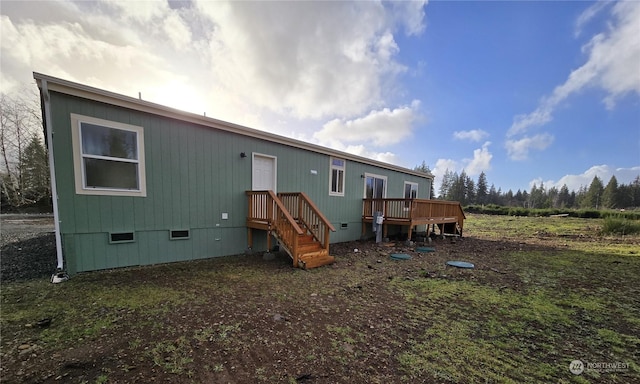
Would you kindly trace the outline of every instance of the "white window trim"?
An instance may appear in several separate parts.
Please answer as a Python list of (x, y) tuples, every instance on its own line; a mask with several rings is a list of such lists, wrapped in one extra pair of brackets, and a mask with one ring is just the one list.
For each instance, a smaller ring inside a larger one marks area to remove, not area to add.
[[(405, 181), (404, 180), (403, 189), (403, 197), (404, 199), (408, 199), (405, 194), (407, 185), (415, 186), (416, 196), (416, 200), (418, 197), (419, 188), (419, 184), (415, 182)], [(409, 209), (409, 202), (405, 202), (404, 211), (408, 211)], [(408, 198), (411, 199), (411, 197)]]
[[(143, 127), (105, 120), (92, 117), (75, 114), (71, 114), (71, 123), (75, 184), (75, 190), (77, 194), (90, 195), (123, 196), (146, 197), (146, 178), (145, 165), (144, 142), (144, 131)], [(139, 186), (139, 190), (129, 190), (113, 188), (106, 188), (86, 187), (81, 143), (80, 135), (81, 123), (86, 123), (98, 125), (110, 128), (118, 129), (136, 132), (137, 136), (138, 170)]]
[[(329, 177), (329, 196), (345, 196), (346, 174), (346, 159), (342, 158), (334, 157), (331, 156), (329, 159), (330, 170)], [(332, 185), (333, 171), (334, 169), (338, 170), (342, 170), (343, 174), (342, 180), (342, 184), (341, 188), (342, 192), (336, 192), (332, 191)], [(333, 162), (334, 159), (343, 161), (343, 165), (342, 167), (334, 165)]]
[[(404, 181), (403, 190), (403, 196), (406, 190), (406, 185), (408, 185), (415, 186), (416, 194), (416, 198), (418, 198), (419, 184), (415, 182)], [(405, 196), (404, 198), (406, 199), (407, 197)]]
[(365, 173), (364, 175), (363, 182), (363, 198), (367, 198), (366, 194), (367, 190), (367, 183), (366, 181), (368, 177), (371, 177), (384, 180), (383, 197), (384, 198), (388, 197), (387, 196), (387, 189), (388, 183), (387, 176), (369, 173)]

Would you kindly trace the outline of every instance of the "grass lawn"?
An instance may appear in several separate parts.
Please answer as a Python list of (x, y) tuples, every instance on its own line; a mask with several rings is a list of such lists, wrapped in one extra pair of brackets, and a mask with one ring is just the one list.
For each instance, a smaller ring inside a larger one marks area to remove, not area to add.
[[(600, 236), (601, 219), (549, 218), (468, 215), (464, 238), (454, 242), (435, 240), (433, 253), (419, 253), (404, 244), (349, 243), (332, 245), (337, 264), (308, 271), (293, 269), (286, 255), (267, 262), (257, 255), (227, 257), (208, 260), (80, 274), (66, 282), (54, 285), (43, 279), (1, 284), (2, 382), (66, 382), (89, 383), (124, 382), (350, 383), (481, 382), (512, 383), (640, 383), (640, 236)], [(446, 266), (448, 259), (474, 262), (475, 269), (458, 269)], [(398, 261), (388, 258), (394, 251), (412, 255), (412, 260)], [(569, 368), (572, 361), (581, 361), (583, 372), (574, 375)], [(52, 319), (49, 326), (38, 326), (38, 320)]]

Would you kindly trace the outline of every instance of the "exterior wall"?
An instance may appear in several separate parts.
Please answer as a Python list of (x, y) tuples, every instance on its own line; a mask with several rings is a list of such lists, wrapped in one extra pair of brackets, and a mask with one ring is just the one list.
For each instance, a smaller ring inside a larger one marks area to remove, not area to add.
[[(179, 261), (243, 253), (247, 246), (247, 230), (245, 226), (247, 203), (245, 191), (251, 189), (252, 152), (277, 157), (277, 192), (306, 192), (337, 229), (331, 236), (332, 243), (358, 239), (361, 233), (362, 199), (364, 195), (364, 173), (372, 173), (387, 177), (387, 197), (403, 197), (405, 181), (419, 183), (418, 198), (429, 198), (431, 180), (346, 159), (345, 196), (329, 196), (330, 159), (328, 155), (169, 118), (57, 93), (51, 91), (51, 114), (59, 209), (60, 228), (67, 270), (71, 273), (108, 268)], [(71, 113), (144, 127), (145, 160), (147, 197), (79, 195), (75, 193), (70, 117)], [(136, 241), (118, 244), (109, 244), (109, 232), (133, 232)], [(169, 240), (169, 231), (173, 229), (190, 229), (189, 239)], [(256, 250), (266, 248), (265, 233), (257, 231), (254, 235)], [(229, 216), (222, 220), (223, 212)], [(248, 156), (240, 157), (242, 151)]]

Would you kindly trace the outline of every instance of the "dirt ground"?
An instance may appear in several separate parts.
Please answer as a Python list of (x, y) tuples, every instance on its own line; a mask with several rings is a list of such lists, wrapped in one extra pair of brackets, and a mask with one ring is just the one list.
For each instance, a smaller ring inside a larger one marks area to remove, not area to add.
[[(287, 255), (279, 255), (273, 260), (264, 260), (260, 254), (234, 256), (201, 261), (82, 274), (63, 284), (91, 285), (98, 281), (115, 289), (136, 289), (141, 286), (160, 287), (167, 292), (167, 302), (150, 296), (147, 300), (157, 303), (155, 310), (133, 305), (103, 306), (97, 301), (86, 311), (102, 313), (108, 321), (100, 332), (90, 337), (82, 336), (60, 349), (42, 342), (42, 327), (56, 327), (59, 316), (53, 313), (51, 325), (25, 324), (2, 329), (2, 382), (48, 383), (149, 382), (239, 383), (274, 382), (345, 383), (403, 382), (403, 371), (396, 357), (427, 324), (416, 324), (401, 308), (404, 299), (390, 282), (422, 279), (469, 280), (500, 289), (520, 289), (523, 283), (500, 259), (505, 252), (524, 250), (549, 250), (562, 246), (563, 238), (549, 239), (544, 234), (519, 241), (470, 237), (454, 240), (436, 238), (430, 243), (408, 245), (403, 241), (377, 244), (373, 241), (333, 244), (330, 251), (337, 259), (336, 264), (309, 271), (294, 269)], [(3, 242), (3, 253), (20, 241), (21, 249), (30, 240), (17, 236), (19, 232), (34, 233), (51, 231), (45, 220), (32, 227), (18, 220), (12, 228), (4, 219), (1, 232), (13, 234)], [(475, 264), (475, 269), (462, 269), (446, 266), (448, 260), (464, 260)], [(413, 258), (401, 261), (390, 259), (391, 253), (405, 253)], [(169, 299), (177, 291), (191, 298), (184, 301)], [(436, 252), (418, 252), (417, 246), (434, 247)], [(7, 300), (21, 300), (20, 292), (6, 295)], [(47, 248), (42, 254), (55, 257), (55, 251)], [(2, 269), (8, 268), (3, 254)], [(45, 241), (48, 248), (56, 245)]]

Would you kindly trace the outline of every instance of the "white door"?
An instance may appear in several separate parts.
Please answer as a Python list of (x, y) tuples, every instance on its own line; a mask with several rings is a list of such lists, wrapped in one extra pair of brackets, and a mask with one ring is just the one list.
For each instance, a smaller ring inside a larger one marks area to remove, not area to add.
[(253, 154), (252, 171), (252, 191), (271, 190), (276, 192), (277, 178), (277, 158), (270, 156), (257, 154)]

